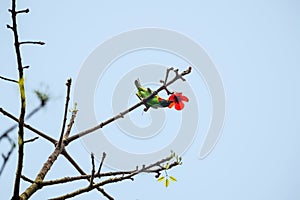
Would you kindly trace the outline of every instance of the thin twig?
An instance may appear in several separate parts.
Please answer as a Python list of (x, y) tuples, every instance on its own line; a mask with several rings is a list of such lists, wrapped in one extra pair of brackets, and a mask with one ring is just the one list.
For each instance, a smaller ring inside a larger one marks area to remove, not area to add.
[(41, 45), (45, 45), (45, 42), (39, 41), (24, 41), (19, 43), (20, 45), (27, 44), (34, 44)]
[[(43, 181), (42, 185), (45, 186), (49, 186), (54, 185), (67, 183), (91, 178), (92, 175), (90, 174), (86, 174), (84, 175), (68, 177), (65, 177), (58, 179), (46, 181)], [(117, 171), (100, 173), (96, 173), (94, 176), (94, 178), (112, 177), (117, 176), (122, 176), (134, 173), (134, 172), (138, 171), (138, 167), (137, 169), (126, 171)], [(160, 166), (156, 165), (156, 166), (151, 167), (156, 169), (144, 169), (143, 173), (156, 173), (156, 174), (163, 170), (165, 170), (165, 167)], [(170, 169), (180, 164), (176, 162), (174, 162), (170, 164), (168, 169)]]
[[(42, 185), (44, 186), (48, 186), (53, 185), (67, 183), (76, 181), (80, 180), (89, 179), (91, 178), (91, 174), (86, 174), (84, 175), (75, 176), (69, 177), (65, 177), (58, 179), (46, 181), (43, 181)], [(111, 176), (111, 177), (120, 175), (123, 176), (129, 174), (131, 174), (136, 171), (136, 169), (134, 170), (126, 171), (122, 171), (108, 172), (97, 174), (97, 172), (94, 176), (94, 178), (107, 177)], [(149, 171), (150, 174), (151, 173), (156, 173), (156, 168), (155, 170)], [(148, 171), (144, 171), (147, 172), (149, 172)], [(170, 167), (171, 169), (171, 164)]]
[[(75, 168), (82, 176), (86, 176), (86, 175), (88, 176), (80, 167), (74, 159), (68, 154), (66, 150), (65, 149), (62, 153), (64, 156)], [(103, 194), (104, 196), (108, 195), (102, 188), (98, 187), (97, 190)], [(90, 177), (91, 176), (85, 178), (89, 183), (90, 181)]]
[(39, 138), (40, 137), (34, 137), (34, 138), (27, 140), (26, 140), (22, 143), (26, 144), (25, 143), (33, 142)]
[(95, 173), (95, 168), (94, 155), (92, 152), (91, 155), (92, 168), (90, 182), (90, 187), (92, 187), (94, 179)]
[[(65, 177), (58, 179), (46, 181), (43, 181), (42, 185), (44, 186), (48, 186), (53, 185), (60, 184), (77, 181), (79, 180), (88, 179), (88, 181), (91, 177), (91, 174), (87, 174), (83, 175), (69, 177)], [(134, 172), (138, 170), (136, 168), (135, 170), (125, 171), (117, 171), (101, 173), (100, 174), (96, 173), (94, 176), (95, 178), (108, 177), (112, 176), (111, 177), (120, 175), (123, 176), (128, 174), (132, 174)], [(156, 170), (149, 171), (149, 173), (156, 173), (157, 168)], [(148, 171), (144, 171), (146, 172), (148, 173)], [(171, 164), (170, 167), (171, 169)]]
[(6, 26), (7, 28), (12, 30), (13, 28), (11, 25), (7, 24)]
[(163, 85), (166, 87), (164, 88), (167, 94), (167, 95), (174, 94), (168, 90), (166, 86), (170, 71), (174, 71), (174, 68), (172, 67), (170, 68), (168, 68), (166, 72), (165, 78), (164, 82), (163, 80), (159, 81), (164, 84)]
[(105, 157), (106, 159), (106, 154), (107, 153), (103, 152), (102, 158), (100, 163), (99, 166), (97, 173), (98, 174), (100, 174), (101, 169), (104, 162)]
[[(56, 144), (57, 142), (56, 140), (44, 133), (29, 125), (25, 123), (24, 122), (24, 127), (30, 130), (40, 136), (49, 141), (53, 144)], [(0, 112), (4, 115), (17, 122), (18, 123), (19, 123), (19, 119), (14, 116), (8, 112), (6, 111), (2, 108), (0, 108)]]
[(68, 108), (70, 97), (70, 93), (71, 81), (73, 80), (69, 79), (68, 79), (66, 83), (67, 88), (67, 92), (65, 105), (64, 114), (62, 127), (60, 136), (58, 144), (58, 146), (61, 146), (62, 141), (63, 137), (63, 136), (65, 129), (67, 118)]
[[(25, 119), (28, 120), (30, 118), (39, 111), (42, 107), (46, 105), (46, 102), (42, 103), (41, 101), (41, 104), (37, 107), (33, 109), (30, 113), (28, 113)], [(4, 132), (2, 134), (0, 137), (0, 140), (11, 132), (16, 128), (17, 128), (17, 125), (13, 125)], [(16, 117), (15, 119), (17, 119)]]
[(76, 103), (75, 106), (73, 110), (72, 109), (72, 113), (68, 126), (67, 124), (67, 129), (65, 135), (64, 134), (64, 139), (68, 138), (70, 134), (73, 124), (74, 124), (77, 112), (78, 111), (76, 107)]
[(28, 8), (26, 9), (21, 10), (17, 11), (16, 10), (16, 14), (27, 13), (29, 13), (30, 10)]
[(65, 149), (62, 153), (62, 154), (74, 167), (81, 175), (86, 175), (86, 174), (80, 167), (77, 163), (69, 154)]
[(0, 75), (0, 79), (1, 79), (12, 82), (17, 83), (18, 83), (18, 81), (13, 79), (8, 78), (1, 76)]
[(23, 180), (28, 182), (32, 184), (34, 183), (34, 181), (27, 177), (23, 175), (21, 175), (21, 177)]
[[(88, 185), (88, 186), (83, 188), (67, 194), (59, 197), (53, 198), (51, 200), (67, 199), (70, 198), (77, 196), (83, 193), (88, 192), (96, 188), (97, 187), (103, 186), (107, 184), (114, 183), (129, 179), (132, 180), (134, 176), (140, 173), (147, 172), (147, 170), (151, 169), (151, 168), (159, 166), (164, 163), (167, 162), (173, 158), (174, 157), (170, 156), (168, 157), (149, 165), (150, 166), (143, 166), (140, 170), (136, 170), (131, 173), (131, 174), (124, 176), (110, 178), (98, 183), (91, 185), (93, 186)], [(162, 167), (160, 170), (164, 170)]]

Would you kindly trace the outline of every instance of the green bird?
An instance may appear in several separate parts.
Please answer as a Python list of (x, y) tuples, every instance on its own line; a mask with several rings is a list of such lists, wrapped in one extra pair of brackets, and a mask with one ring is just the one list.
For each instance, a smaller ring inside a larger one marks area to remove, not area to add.
[[(146, 105), (149, 107), (155, 108), (155, 109), (164, 107), (168, 107), (169, 106), (171, 102), (169, 100), (165, 99), (162, 98), (157, 95), (154, 96), (154, 97), (147, 101)], [(149, 88), (143, 88), (138, 78), (136, 81), (135, 79), (135, 86), (136, 86), (138, 91), (137, 92), (136, 94), (140, 100), (142, 100), (146, 98), (151, 95), (153, 91)]]
[[(175, 93), (177, 92), (173, 93), (172, 94), (168, 99), (164, 99), (156, 95), (152, 98), (147, 101), (146, 103), (147, 109), (146, 107), (145, 112), (150, 107), (157, 109), (158, 108), (163, 108), (167, 107), (170, 108), (174, 107), (177, 110), (182, 110), (184, 107), (184, 103), (182, 102), (187, 102), (190, 100), (185, 96), (181, 94), (183, 93)], [(138, 78), (136, 81), (135, 79), (135, 84), (138, 90), (136, 94), (140, 100), (142, 100), (146, 98), (152, 94), (154, 92), (149, 88), (143, 88)]]

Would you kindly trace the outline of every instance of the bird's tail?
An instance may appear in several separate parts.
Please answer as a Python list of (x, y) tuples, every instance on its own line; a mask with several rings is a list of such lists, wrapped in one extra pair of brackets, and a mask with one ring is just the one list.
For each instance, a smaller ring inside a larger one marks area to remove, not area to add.
[(141, 88), (141, 84), (139, 79), (136, 79), (134, 83), (136, 84), (134, 85), (138, 88), (136, 89), (139, 89)]

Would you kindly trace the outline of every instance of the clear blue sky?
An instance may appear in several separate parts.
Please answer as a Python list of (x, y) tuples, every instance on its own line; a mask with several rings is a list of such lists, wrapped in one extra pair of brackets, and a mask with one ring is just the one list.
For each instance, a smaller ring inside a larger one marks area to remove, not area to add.
[[(142, 175), (137, 177), (134, 182), (128, 181), (106, 187), (107, 191), (117, 199), (125, 200), (180, 199), (197, 199), (216, 200), (223, 199), (240, 200), (266, 199), (281, 200), (286, 199), (295, 200), (300, 198), (300, 165), (299, 128), (300, 110), (299, 79), (300, 25), (299, 2), (295, 0), (275, 1), (153, 1), (149, 2), (135, 1), (101, 1), (89, 0), (84, 2), (64, 1), (18, 1), (19, 8), (30, 7), (30, 14), (19, 16), (19, 28), (21, 40), (41, 40), (46, 42), (45, 47), (27, 46), (22, 48), (24, 64), (31, 67), (26, 73), (26, 87), (28, 94), (28, 111), (38, 104), (32, 92), (36, 88), (49, 89), (52, 99), (49, 106), (27, 122), (57, 138), (60, 129), (65, 95), (65, 81), (69, 76), (75, 81), (83, 62), (98, 45), (117, 34), (137, 28), (156, 27), (177, 31), (189, 37), (203, 47), (216, 66), (222, 78), (226, 94), (226, 117), (222, 136), (212, 153), (202, 161), (198, 159), (199, 149), (203, 141), (203, 131), (207, 126), (204, 116), (204, 123), (199, 123), (199, 132), (192, 145), (183, 156), (184, 165), (169, 172), (179, 180), (167, 189), (157, 182), (152, 175)], [(7, 10), (10, 6), (9, 1), (0, 1), (0, 74), (12, 78), (17, 77), (11, 34), (4, 26), (11, 21)], [(51, 152), (53, 147), (41, 138), (33, 144), (26, 146), (24, 172), (26, 176), (33, 178)], [(0, 80), (0, 106), (17, 115), (19, 104), (17, 97), (18, 89), (14, 85)], [(16, 150), (0, 180), (1, 198), (10, 199), (16, 163)], [(74, 157), (86, 171), (90, 171), (89, 155), (80, 141), (71, 145), (68, 149)], [(51, 179), (64, 176), (74, 175), (75, 171), (61, 156), (46, 178)], [(62, 185), (43, 189), (35, 194), (31, 199), (44, 199), (62, 194)], [(73, 199), (102, 199), (96, 191)], [(1, 132), (14, 123), (0, 115)], [(72, 191), (79, 186), (86, 186), (86, 181), (73, 185), (66, 185), (67, 191)], [(201, 106), (201, 97), (204, 96), (194, 84), (197, 98)], [(96, 114), (99, 120), (105, 119), (111, 111)], [(191, 75), (191, 82), (199, 82), (199, 76)], [(137, 145), (135, 151), (143, 147), (142, 143)], [(27, 131), (27, 137), (32, 138), (33, 134)], [(29, 186), (24, 182), (22, 190)], [(152, 145), (163, 146), (165, 141), (161, 143)], [(167, 57), (160, 62), (168, 62)], [(1, 150), (5, 146), (1, 143)], [(13, 138), (17, 139), (16, 132)]]

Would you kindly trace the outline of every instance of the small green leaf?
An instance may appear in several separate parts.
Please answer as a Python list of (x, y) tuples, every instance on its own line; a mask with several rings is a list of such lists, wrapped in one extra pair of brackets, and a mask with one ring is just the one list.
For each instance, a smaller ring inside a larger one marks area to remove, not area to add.
[(163, 176), (160, 177), (156, 180), (160, 182), (163, 181), (165, 177)]
[(169, 185), (169, 179), (166, 179), (165, 182), (165, 187), (167, 188)]
[(175, 183), (177, 180), (175, 177), (171, 176), (169, 176), (170, 180), (174, 181)]
[(172, 149), (171, 151), (171, 156), (173, 159), (176, 155), (174, 151)]
[(182, 157), (176, 157), (176, 161), (178, 165), (179, 163), (181, 166), (182, 162)]

